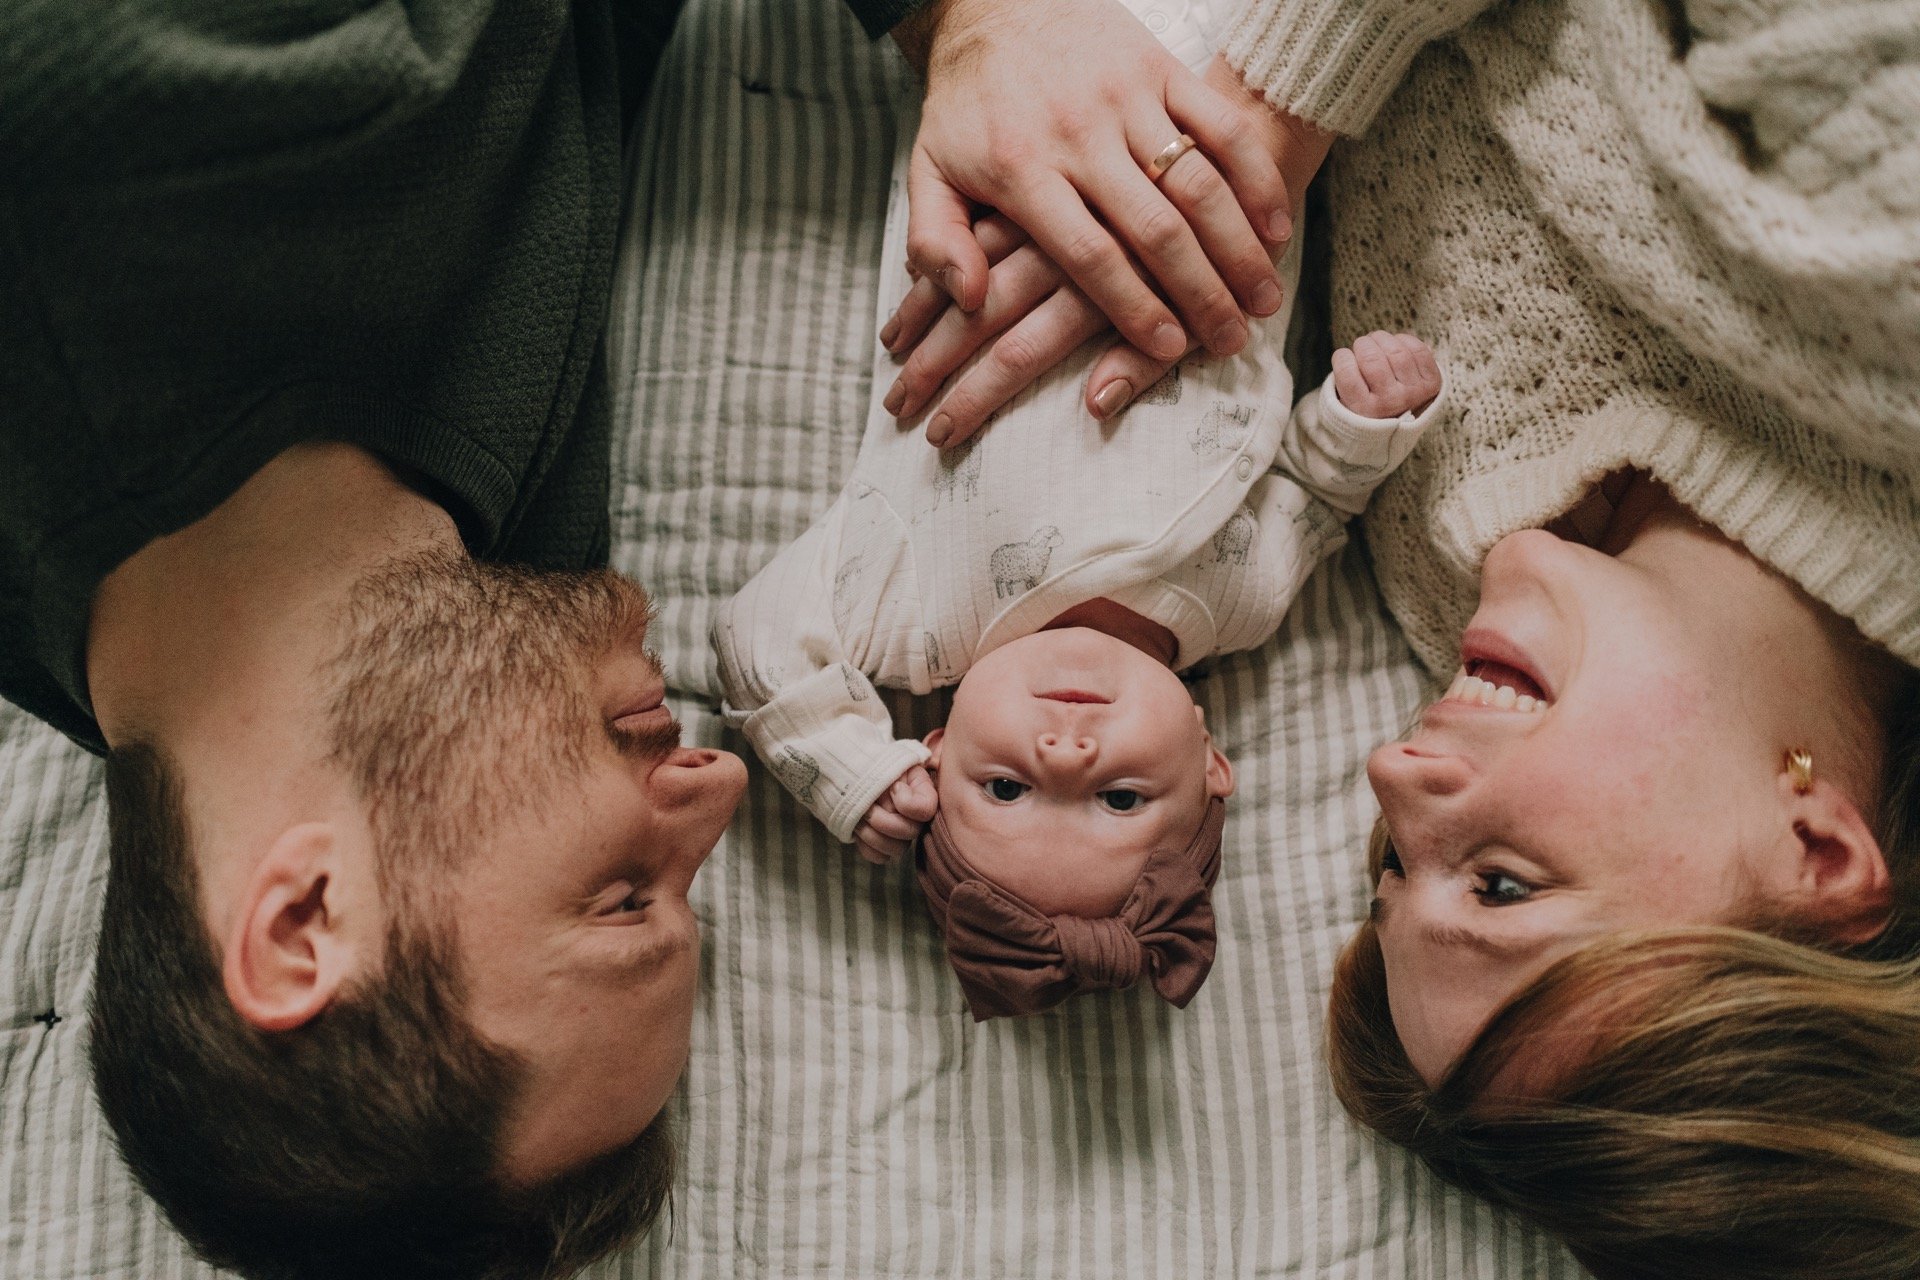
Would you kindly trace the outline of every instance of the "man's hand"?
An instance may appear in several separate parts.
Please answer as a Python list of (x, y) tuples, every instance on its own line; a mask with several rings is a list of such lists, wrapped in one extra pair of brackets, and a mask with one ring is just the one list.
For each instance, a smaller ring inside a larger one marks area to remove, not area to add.
[(1377, 331), (1356, 339), (1351, 349), (1341, 348), (1332, 355), (1333, 383), (1341, 404), (1351, 412), (1365, 418), (1392, 419), (1425, 409), (1441, 391), (1442, 380), (1435, 356), (1426, 343), (1410, 334), (1393, 334)]
[[(1262, 144), (1259, 115), (1195, 77), (1116, 0), (942, 0), (908, 23), (897, 38), (910, 57), (923, 52), (927, 87), (921, 126), (909, 165), (909, 261), (918, 275), (936, 281), (964, 311), (976, 311), (987, 298), (989, 261), (972, 233), (974, 205), (1003, 212), (1138, 347), (1171, 361), (1197, 342), (1223, 354), (1241, 349), (1249, 331), (1242, 315), (1271, 316), (1283, 302), (1266, 247), (1290, 234), (1290, 201), (1273, 156)], [(1144, 166), (1184, 131), (1199, 143), (1153, 183)]]
[(870, 862), (883, 865), (892, 862), (908, 849), (937, 811), (937, 791), (925, 767), (916, 765), (902, 774), (868, 811), (854, 833), (855, 844), (861, 857)]
[[(908, 358), (885, 403), (896, 416), (908, 417), (930, 403), (948, 377), (984, 345), (989, 354), (950, 388), (927, 423), (928, 440), (940, 448), (960, 444), (1012, 397), (1092, 337), (1110, 329), (1107, 317), (1007, 216), (992, 213), (972, 226), (976, 245), (991, 267), (982, 305), (969, 312), (953, 307), (941, 285), (923, 275), (881, 331), (883, 346)], [(1261, 146), (1275, 158), (1288, 191), (1298, 198), (1323, 162), (1334, 136), (1297, 117), (1275, 112), (1249, 91), (1223, 59), (1215, 57), (1204, 77), (1206, 85), (1251, 113)], [(1151, 355), (1121, 339), (1096, 365), (1085, 388), (1088, 411), (1097, 419), (1108, 419), (1179, 360)]]

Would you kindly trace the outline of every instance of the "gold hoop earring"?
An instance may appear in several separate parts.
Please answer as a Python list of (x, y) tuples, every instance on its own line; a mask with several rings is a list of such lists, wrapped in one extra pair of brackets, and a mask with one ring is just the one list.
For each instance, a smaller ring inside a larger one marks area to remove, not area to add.
[(1812, 791), (1814, 783), (1814, 766), (1812, 752), (1804, 748), (1796, 748), (1787, 750), (1784, 757), (1784, 767), (1790, 779), (1793, 791), (1798, 795), (1806, 795)]

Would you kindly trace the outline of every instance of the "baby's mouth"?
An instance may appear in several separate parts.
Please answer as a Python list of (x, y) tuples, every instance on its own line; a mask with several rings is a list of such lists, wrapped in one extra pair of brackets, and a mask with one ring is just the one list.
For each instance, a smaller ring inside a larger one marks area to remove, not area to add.
[(1506, 664), (1487, 659), (1471, 659), (1458, 674), (1440, 701), (1465, 703), (1531, 713), (1542, 712), (1551, 705), (1538, 683), (1524, 672)]
[(1112, 699), (1103, 695), (1079, 689), (1064, 689), (1042, 692), (1034, 695), (1044, 700), (1081, 704), (1110, 704)]

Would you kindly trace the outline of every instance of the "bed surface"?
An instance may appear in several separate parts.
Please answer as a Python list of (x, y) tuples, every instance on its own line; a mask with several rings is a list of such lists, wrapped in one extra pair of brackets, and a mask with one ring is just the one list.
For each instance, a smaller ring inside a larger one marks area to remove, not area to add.
[[(1424, 694), (1420, 673), (1381, 605), (1363, 554), (1352, 547), (1314, 576), (1282, 632), (1264, 648), (1214, 663), (1195, 691), (1239, 774), (1219, 886), (1220, 956), (1208, 984), (1184, 1013), (1139, 990), (1078, 1000), (1037, 1019), (973, 1024), (905, 868), (874, 869), (831, 840), (757, 763), (741, 814), (694, 889), (706, 941), (691, 1064), (670, 1111), (683, 1139), (683, 1171), (670, 1226), (589, 1274), (628, 1277), (1379, 1277), (1383, 1280), (1552, 1280), (1581, 1274), (1559, 1249), (1482, 1205), (1451, 1193), (1345, 1121), (1321, 1066), (1324, 993), (1334, 954), (1365, 906), (1360, 850), (1375, 811), (1362, 774), (1366, 750), (1404, 724)], [(718, 723), (705, 636), (711, 609), (828, 504), (851, 462), (865, 413), (881, 220), (906, 71), (889, 44), (869, 45), (833, 0), (693, 0), (635, 135), (636, 185), (616, 292), (610, 359), (615, 379), (614, 556), (662, 605), (657, 634), (691, 741), (748, 751)], [(86, 1081), (84, 1018), (105, 863), (104, 805), (96, 761), (11, 707), (0, 707), (0, 1276), (23, 1279), (212, 1276), (188, 1256), (120, 1167)], [(898, 698), (894, 710), (916, 734), (937, 723), (941, 701)]]

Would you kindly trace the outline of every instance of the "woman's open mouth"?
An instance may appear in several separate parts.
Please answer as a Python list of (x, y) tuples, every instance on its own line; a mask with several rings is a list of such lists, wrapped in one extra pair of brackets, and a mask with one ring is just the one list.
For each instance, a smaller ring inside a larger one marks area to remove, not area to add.
[(1541, 712), (1551, 705), (1537, 681), (1516, 667), (1490, 659), (1469, 659), (1440, 701), (1465, 703), (1524, 712)]

